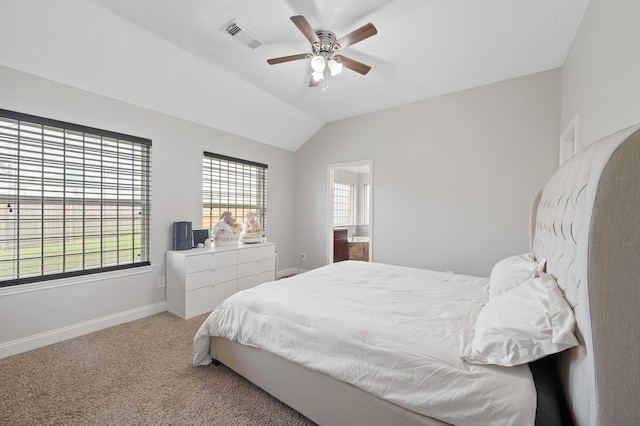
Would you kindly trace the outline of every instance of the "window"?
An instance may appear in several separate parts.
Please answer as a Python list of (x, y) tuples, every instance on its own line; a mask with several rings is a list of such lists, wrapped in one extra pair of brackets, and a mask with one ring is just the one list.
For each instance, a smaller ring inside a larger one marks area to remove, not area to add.
[(350, 183), (334, 181), (334, 210), (333, 214), (335, 226), (352, 225), (354, 224), (354, 185)]
[(0, 286), (6, 286), (133, 267), (149, 265), (150, 171), (150, 140), (0, 109)]
[(211, 234), (215, 225), (219, 220), (222, 213), (229, 210), (238, 223), (242, 223), (245, 213), (250, 211), (256, 214), (265, 232), (267, 228), (267, 165), (211, 153), (204, 151), (203, 164), (203, 227), (209, 230)]

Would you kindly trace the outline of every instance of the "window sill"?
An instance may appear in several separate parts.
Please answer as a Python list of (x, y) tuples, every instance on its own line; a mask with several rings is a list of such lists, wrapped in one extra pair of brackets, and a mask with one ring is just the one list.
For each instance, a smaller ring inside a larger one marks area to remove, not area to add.
[(60, 287), (82, 284), (86, 283), (111, 279), (122, 277), (148, 273), (153, 271), (155, 265), (146, 266), (119, 270), (79, 276), (35, 283), (23, 284), (4, 288), (0, 288), (0, 297), (50, 289)]

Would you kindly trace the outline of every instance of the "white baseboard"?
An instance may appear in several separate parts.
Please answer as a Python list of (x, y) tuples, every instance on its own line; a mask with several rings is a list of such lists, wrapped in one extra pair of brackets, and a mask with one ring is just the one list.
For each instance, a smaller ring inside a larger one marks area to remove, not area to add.
[(144, 306), (130, 310), (61, 328), (15, 340), (0, 344), (0, 359), (6, 357), (49, 345), (55, 343), (121, 324), (166, 311), (166, 302), (161, 302), (156, 304)]
[(294, 267), (292, 268), (288, 268), (283, 270), (279, 270), (278, 273), (277, 279), (278, 279), (289, 276), (294, 275), (300, 274), (304, 272), (305, 272), (309, 271), (305, 269), (299, 269)]

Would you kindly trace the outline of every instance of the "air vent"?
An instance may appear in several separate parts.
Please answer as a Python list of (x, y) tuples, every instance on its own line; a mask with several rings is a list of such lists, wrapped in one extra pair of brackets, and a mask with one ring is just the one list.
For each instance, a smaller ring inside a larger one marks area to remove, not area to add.
[(224, 27), (224, 31), (229, 34), (229, 35), (243, 44), (253, 49), (254, 49), (261, 45), (262, 43), (252, 31), (248, 29), (245, 25), (241, 24), (236, 20), (234, 19)]

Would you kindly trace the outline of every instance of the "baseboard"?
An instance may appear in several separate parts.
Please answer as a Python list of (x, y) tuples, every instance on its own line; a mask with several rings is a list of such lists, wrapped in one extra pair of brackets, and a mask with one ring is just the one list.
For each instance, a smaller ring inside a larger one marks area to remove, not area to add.
[(303, 273), (309, 271), (305, 269), (299, 269), (294, 267), (292, 268), (288, 268), (283, 270), (279, 270), (278, 273), (277, 279), (279, 279)]
[(0, 344), (0, 359), (69, 339), (77, 337), (107, 328), (166, 311), (166, 302), (161, 302), (156, 304), (144, 306), (130, 310), (61, 328), (15, 340)]

